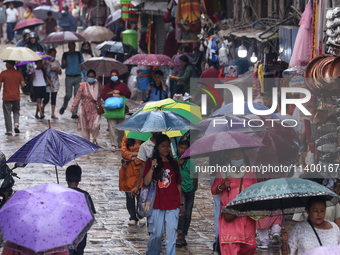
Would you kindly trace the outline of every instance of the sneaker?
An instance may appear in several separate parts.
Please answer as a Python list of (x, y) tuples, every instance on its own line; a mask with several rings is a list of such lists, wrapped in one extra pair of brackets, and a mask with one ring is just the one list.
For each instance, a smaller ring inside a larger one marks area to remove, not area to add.
[(60, 114), (63, 115), (65, 110), (64, 106), (63, 108), (62, 106), (59, 111)]
[(272, 244), (275, 245), (279, 245), (280, 243), (280, 235), (277, 233), (276, 232), (273, 236), (273, 239)]
[(129, 226), (134, 226), (138, 223), (134, 220), (130, 220), (128, 223)]
[(264, 249), (262, 250), (268, 249), (268, 246), (266, 245), (261, 245), (257, 247), (260, 249)]
[(147, 222), (146, 223), (146, 218), (144, 217), (145, 218), (139, 219), (138, 223), (139, 221), (139, 225), (144, 226)]

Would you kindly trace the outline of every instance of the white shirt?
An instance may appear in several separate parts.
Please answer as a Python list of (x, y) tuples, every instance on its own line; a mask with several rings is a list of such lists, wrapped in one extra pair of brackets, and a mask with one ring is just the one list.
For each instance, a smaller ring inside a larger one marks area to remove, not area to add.
[(7, 18), (7, 22), (10, 23), (15, 23), (17, 20), (18, 13), (17, 9), (13, 8), (14, 9), (7, 8), (6, 10)]
[[(289, 234), (289, 239), (288, 243), (291, 251), (290, 254), (295, 254), (296, 250), (298, 255), (302, 255), (309, 251), (314, 249), (320, 247), (319, 242), (310, 224), (306, 221), (304, 221), (295, 225)], [(321, 229), (315, 228), (318, 235), (323, 246), (336, 245), (340, 244), (340, 230), (338, 226), (334, 223), (330, 222), (332, 229)]]
[(46, 83), (42, 70), (39, 70), (35, 69), (34, 72), (35, 72), (35, 76), (33, 80), (33, 86), (36, 87), (41, 87), (46, 86)]
[(151, 138), (148, 139), (148, 140), (141, 145), (139, 150), (137, 158), (145, 162), (152, 156), (155, 144), (150, 140)]

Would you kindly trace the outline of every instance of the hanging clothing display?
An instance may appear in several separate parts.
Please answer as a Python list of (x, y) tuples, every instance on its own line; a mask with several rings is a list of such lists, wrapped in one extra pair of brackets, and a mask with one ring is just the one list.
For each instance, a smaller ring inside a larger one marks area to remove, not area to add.
[(289, 68), (291, 68), (297, 66), (306, 66), (311, 59), (312, 52), (312, 40), (311, 36), (312, 32), (312, 24), (313, 12), (311, 4), (311, 2), (309, 2), (306, 6), (305, 10), (303, 13), (299, 24), (300, 26), (295, 42), (293, 51), (291, 59), (289, 64)]
[(220, 19), (221, 10), (222, 10), (221, 4), (220, 0), (203, 0), (202, 3), (203, 6), (205, 10), (205, 12), (209, 17), (214, 24), (218, 22)]

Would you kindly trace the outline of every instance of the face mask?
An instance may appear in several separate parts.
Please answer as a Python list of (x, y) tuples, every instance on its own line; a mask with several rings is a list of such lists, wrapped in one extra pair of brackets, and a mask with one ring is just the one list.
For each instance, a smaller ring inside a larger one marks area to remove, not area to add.
[(97, 79), (90, 77), (92, 78), (87, 78), (88, 83), (92, 83), (91, 84), (95, 82), (96, 80)]
[(118, 76), (112, 76), (111, 79), (114, 83), (115, 82), (118, 80)]
[(240, 159), (242, 160), (231, 160), (231, 164), (236, 167), (239, 167), (244, 163), (244, 159)]
[(55, 60), (55, 57), (51, 57), (50, 60), (53, 61)]

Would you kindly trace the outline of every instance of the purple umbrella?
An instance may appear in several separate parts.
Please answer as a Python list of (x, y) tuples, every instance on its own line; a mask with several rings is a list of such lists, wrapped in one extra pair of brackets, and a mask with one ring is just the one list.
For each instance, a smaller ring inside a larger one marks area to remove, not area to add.
[(303, 254), (306, 255), (340, 255), (340, 245), (331, 245), (327, 246), (322, 246), (312, 250), (305, 253)]
[(29, 249), (36, 253), (40, 253), (47, 254), (54, 250), (64, 251), (70, 248), (75, 248), (94, 223), (94, 218), (85, 194), (69, 188), (53, 183), (49, 183), (18, 191), (12, 196), (0, 210), (0, 226), (5, 241), (2, 246), (12, 249), (18, 250), (25, 254), (31, 254), (26, 250)]
[(263, 144), (250, 136), (240, 132), (232, 131), (227, 131), (229, 132), (224, 132), (212, 134), (201, 138), (195, 141), (183, 155), (182, 158), (190, 157), (195, 156), (201, 156), (199, 157), (209, 156), (213, 152), (221, 151), (240, 148), (245, 149), (253, 149), (258, 147), (265, 146)]
[[(51, 59), (51, 56), (50, 56), (43, 52), (34, 52), (37, 53), (41, 58), (41, 60), (46, 60)], [(16, 66), (20, 66), (36, 62), (34, 61), (22, 61), (24, 62), (20, 62), (16, 64), (14, 65)]]
[(86, 140), (78, 136), (50, 128), (45, 131), (39, 135), (35, 137), (29, 141), (24, 145), (13, 155), (9, 158), (7, 162), (19, 162), (27, 164), (30, 163), (40, 163), (52, 165), (56, 165), (56, 172), (58, 183), (59, 183), (57, 170), (57, 166), (61, 167), (78, 157), (88, 154), (93, 152), (101, 147)]
[(30, 1), (29, 2), (25, 2), (23, 6), (26, 10), (27, 7), (30, 7), (32, 10), (40, 6), (40, 4), (36, 2)]

